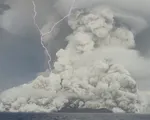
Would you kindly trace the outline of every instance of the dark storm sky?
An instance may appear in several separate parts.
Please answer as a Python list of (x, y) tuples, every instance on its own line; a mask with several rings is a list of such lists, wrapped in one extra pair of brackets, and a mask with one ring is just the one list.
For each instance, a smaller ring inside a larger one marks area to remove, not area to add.
[[(23, 30), (23, 34), (16, 34), (18, 35), (9, 32), (1, 27), (0, 30), (0, 87), (1, 89), (11, 87), (15, 85), (21, 84), (30, 80), (32, 80), (36, 73), (39, 72), (44, 71), (44, 54), (43, 49), (40, 44), (40, 37), (38, 33), (34, 27), (32, 26), (27, 29), (25, 29)], [(3, 12), (4, 15), (5, 14), (6, 10), (1, 8), (1, 16)], [(5, 2), (0, 1), (1, 6), (3, 5), (4, 6), (6, 4), (2, 4)]]
[[(10, 31), (5, 29), (1, 27), (0, 30), (0, 90), (8, 88), (24, 83), (26, 83), (32, 80), (36, 77), (37, 73), (45, 71), (45, 57), (44, 50), (40, 43), (40, 37), (39, 33), (33, 23), (32, 15), (33, 13), (32, 9), (30, 8), (31, 6), (30, 5), (28, 12), (32, 12), (30, 13), (26, 16), (23, 15), (25, 14), (24, 10), (19, 13), (23, 14), (20, 16), (25, 18), (24, 19), (20, 18), (19, 18), (18, 22), (19, 22), (18, 26), (12, 26), (14, 27), (14, 31)], [(66, 42), (58, 42), (63, 39), (65, 39), (65, 36), (67, 36), (70, 30), (70, 28), (63, 28), (67, 26), (66, 22), (61, 22), (65, 24), (61, 24), (60, 27), (62, 29), (67, 29), (64, 31), (60, 32), (58, 36), (56, 36), (55, 41), (57, 42), (52, 42), (53, 45), (48, 45), (51, 47), (50, 49), (52, 57), (52, 60), (56, 59), (55, 54), (59, 49), (65, 46), (66, 46)], [(46, 15), (49, 14), (44, 11), (49, 11), (48, 6), (47, 4), (47, 8), (45, 7), (44, 6), (44, 10), (38, 11), (39, 12), (39, 16), (37, 21), (39, 25), (44, 24), (44, 17), (46, 20)], [(5, 11), (3, 8), (3, 14), (4, 14), (12, 10)], [(38, 5), (42, 6), (38, 1), (37, 3), (37, 7), (38, 9)], [(54, 2), (52, 1), (48, 1), (49, 4)], [(22, 26), (20, 27), (19, 25), (24, 23), (23, 27)], [(27, 5), (29, 5), (29, 1), (28, 0)], [(1, 1), (1, 4), (5, 3)], [(43, 12), (45, 12), (45, 15), (43, 15)], [(25, 23), (29, 23), (29, 26), (28, 24), (24, 24)], [(18, 32), (16, 35), (16, 31)], [(15, 30), (18, 29), (19, 27), (19, 30)]]

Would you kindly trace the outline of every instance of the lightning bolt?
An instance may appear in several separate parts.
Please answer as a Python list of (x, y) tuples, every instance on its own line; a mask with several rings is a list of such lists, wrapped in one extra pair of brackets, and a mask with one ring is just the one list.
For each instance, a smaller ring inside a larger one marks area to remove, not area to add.
[(36, 18), (37, 14), (35, 1), (33, 0), (32, 1), (34, 14), (33, 17), (34, 24), (39, 32), (40, 34), (41, 44), (45, 51), (46, 51), (46, 55), (48, 56), (48, 63), (50, 74), (51, 72), (51, 62), (50, 64), (51, 60), (51, 56), (48, 50), (44, 44), (44, 36), (45, 36), (52, 33), (52, 32), (56, 26), (66, 18), (70, 16), (73, 9), (74, 3), (75, 5), (76, 0), (73, 0), (72, 4), (71, 5), (70, 9), (67, 15), (65, 16), (57, 22), (55, 23), (54, 24), (50, 30), (44, 33), (42, 32), (40, 28), (36, 22)]

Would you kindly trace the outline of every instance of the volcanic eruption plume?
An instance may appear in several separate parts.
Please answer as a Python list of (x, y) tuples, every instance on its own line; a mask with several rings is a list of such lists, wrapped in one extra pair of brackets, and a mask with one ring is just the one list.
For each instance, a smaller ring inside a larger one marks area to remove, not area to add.
[(68, 24), (73, 31), (71, 34), (66, 37), (68, 44), (65, 49), (61, 49), (56, 53), (57, 59), (54, 64), (54, 68), (49, 76), (45, 77), (41, 75), (34, 80), (30, 83), (19, 86), (8, 90), (3, 92), (0, 96), (0, 111), (23, 112), (51, 112), (58, 111), (65, 107), (72, 108), (90, 108), (95, 109), (106, 108), (110, 110), (119, 109), (125, 112), (129, 112), (133, 113), (142, 112), (144, 105), (140, 97), (135, 80), (130, 73), (126, 70), (126, 66), (121, 65), (116, 59), (121, 59), (118, 55), (122, 54), (137, 55), (136, 51), (132, 50), (135, 46), (134, 36), (132, 32), (124, 26), (120, 25), (121, 26), (116, 25), (115, 16), (112, 10), (108, 7), (97, 6), (96, 8), (84, 9), (74, 9), (72, 13), (68, 19)]

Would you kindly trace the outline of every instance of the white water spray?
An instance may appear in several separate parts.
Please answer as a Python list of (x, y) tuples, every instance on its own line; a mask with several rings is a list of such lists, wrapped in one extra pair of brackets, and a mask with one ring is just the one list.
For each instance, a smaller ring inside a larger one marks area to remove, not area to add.
[(32, 1), (34, 13), (33, 17), (34, 23), (40, 33), (41, 39), (41, 44), (42, 46), (45, 50), (46, 51), (46, 55), (47, 55), (49, 60), (48, 61), (49, 70), (51, 73), (51, 62), (50, 64), (51, 60), (51, 56), (48, 50), (44, 44), (43, 42), (44, 40), (44, 36), (45, 36), (52, 33), (52, 32), (56, 26), (66, 18), (69, 17), (72, 11), (74, 5), (76, 1), (77, 0), (73, 0), (73, 2), (67, 15), (65, 16), (53, 25), (51, 29), (50, 30), (50, 31), (43, 33), (40, 29), (37, 23), (36, 22), (36, 18), (37, 14), (35, 1), (33, 0)]

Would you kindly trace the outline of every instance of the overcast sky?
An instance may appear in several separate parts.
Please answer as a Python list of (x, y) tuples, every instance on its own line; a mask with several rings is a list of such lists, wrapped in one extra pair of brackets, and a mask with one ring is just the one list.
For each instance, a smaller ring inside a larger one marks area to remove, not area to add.
[[(5, 9), (0, 8), (0, 14), (1, 12), (0, 19), (0, 89), (4, 89), (24, 83), (28, 82), (34, 78), (38, 72), (41, 72), (45, 70), (45, 59), (44, 50), (40, 43), (40, 37), (38, 32), (33, 24), (32, 16), (33, 14), (32, 4), (31, 0), (0, 0), (0, 4), (4, 4), (4, 2), (10, 6), (10, 9)], [(42, 27), (49, 19), (52, 14), (56, 21), (61, 18), (61, 16), (65, 14), (65, 9), (68, 7), (61, 7), (57, 10), (52, 7), (56, 1), (54, 0), (36, 0), (37, 7), (38, 11), (38, 24)], [(150, 22), (150, 13), (148, 12), (149, 8), (148, 0), (144, 0), (143, 3), (144, 7), (139, 4), (143, 0), (139, 0), (139, 3), (135, 3), (135, 0), (127, 0), (126, 4), (122, 5), (117, 0), (113, 3), (109, 0), (106, 1), (110, 4), (117, 5), (122, 9), (126, 9), (126, 11), (132, 12), (137, 15), (137, 10), (139, 15), (144, 18), (148, 23), (147, 27)], [(52, 55), (52, 60), (56, 59), (55, 56), (55, 52), (59, 50), (60, 48), (65, 47), (66, 43), (62, 40), (72, 31), (68, 26), (64, 20), (60, 26), (60, 32), (56, 37), (54, 42), (53, 40), (49, 46), (49, 49)], [(150, 43), (150, 29), (149, 27), (139, 33), (136, 37), (136, 44), (137, 44), (136, 48), (140, 51), (142, 56), (149, 57)], [(90, 2), (88, 5), (84, 4), (86, 0), (80, 0), (82, 1), (80, 5), (81, 7), (90, 6)], [(147, 90), (150, 84), (149, 79), (143, 83), (142, 81), (143, 86), (147, 85)], [(93, 0), (93, 4), (97, 2), (97, 0)], [(138, 24), (133, 26), (143, 26)], [(60, 4), (56, 4), (56, 6), (60, 6)], [(129, 25), (132, 23), (134, 24), (132, 20)]]

